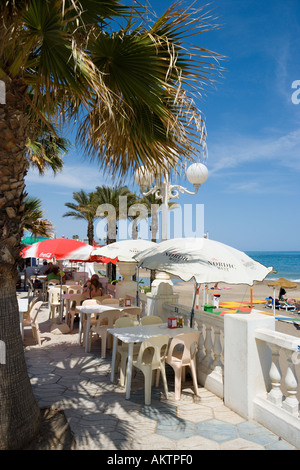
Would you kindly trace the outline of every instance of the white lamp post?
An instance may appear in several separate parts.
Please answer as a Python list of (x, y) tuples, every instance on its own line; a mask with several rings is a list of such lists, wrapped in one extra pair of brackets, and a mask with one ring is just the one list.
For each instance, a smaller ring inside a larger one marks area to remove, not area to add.
[[(168, 223), (168, 206), (170, 199), (179, 199), (179, 193), (186, 193), (192, 195), (197, 194), (200, 186), (207, 180), (208, 174), (207, 168), (204, 164), (197, 162), (199, 163), (194, 163), (189, 166), (186, 171), (186, 176), (189, 182), (194, 186), (195, 190), (192, 192), (180, 185), (172, 185), (169, 179), (169, 172), (166, 170), (159, 172), (155, 175), (143, 167), (136, 170), (135, 175), (135, 180), (140, 187), (144, 196), (147, 196), (154, 193), (156, 198), (162, 200), (162, 222), (161, 239), (162, 241), (167, 240), (168, 228), (167, 221)], [(145, 192), (145, 189), (153, 183), (154, 179), (156, 179), (156, 183), (149, 191)]]
[[(206, 166), (201, 163), (193, 163), (186, 169), (186, 176), (188, 180), (194, 187), (194, 192), (189, 190), (180, 185), (174, 185), (170, 183), (168, 165), (165, 165), (166, 169), (162, 170), (158, 169), (155, 175), (144, 167), (137, 169), (135, 173), (135, 180), (140, 187), (143, 195), (147, 196), (151, 194), (155, 194), (155, 198), (161, 200), (162, 220), (161, 237), (162, 241), (167, 240), (168, 234), (168, 207), (170, 199), (179, 199), (179, 193), (186, 193), (192, 195), (197, 194), (200, 186), (207, 180), (208, 172)], [(147, 307), (148, 315), (158, 315), (162, 308), (164, 303), (178, 303), (178, 294), (173, 294), (173, 284), (168, 274), (160, 271), (151, 285), (151, 292), (147, 294)], [(153, 182), (155, 178), (155, 185), (147, 191), (145, 191)]]

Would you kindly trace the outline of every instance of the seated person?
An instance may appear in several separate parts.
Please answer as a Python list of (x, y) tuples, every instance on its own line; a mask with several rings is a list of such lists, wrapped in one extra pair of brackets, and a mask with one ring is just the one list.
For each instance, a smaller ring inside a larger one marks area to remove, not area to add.
[(54, 279), (60, 280), (62, 274), (62, 280), (65, 276), (65, 273), (61, 272), (58, 265), (54, 265), (51, 270), (50, 274), (48, 274), (47, 279), (47, 281)]
[(279, 293), (279, 300), (284, 300), (284, 299), (283, 297), (286, 293), (285, 289), (281, 287)]
[(46, 275), (49, 275), (51, 272), (53, 267), (53, 263), (51, 262), (50, 261), (47, 265), (47, 267), (44, 271), (45, 276)]
[(91, 298), (101, 296), (103, 295), (102, 286), (98, 279), (92, 277), (92, 279), (87, 281), (86, 286), (83, 291), (83, 296), (84, 294), (87, 298)]
[(39, 267), (39, 273), (43, 275), (47, 274), (47, 272), (49, 268), (48, 269), (48, 264), (46, 260), (44, 260), (43, 263), (43, 265)]

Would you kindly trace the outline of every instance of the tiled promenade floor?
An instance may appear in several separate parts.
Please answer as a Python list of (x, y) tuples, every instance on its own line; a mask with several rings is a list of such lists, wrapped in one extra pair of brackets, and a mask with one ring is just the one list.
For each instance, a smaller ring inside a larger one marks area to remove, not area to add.
[(41, 348), (33, 343), (30, 327), (25, 327), (25, 356), (34, 393), (41, 408), (49, 406), (63, 410), (68, 421), (78, 450), (166, 450), (170, 451), (191, 450), (291, 450), (295, 448), (257, 423), (246, 421), (224, 405), (222, 400), (204, 388), (199, 388), (199, 397), (195, 397), (190, 383), (187, 382), (180, 401), (174, 401), (172, 370), (168, 369), (169, 399), (165, 399), (162, 389), (152, 388), (152, 402), (150, 406), (144, 406), (143, 377), (139, 371), (132, 380), (132, 392), (130, 400), (126, 400), (123, 388), (110, 382), (110, 354), (104, 361), (100, 356), (100, 344), (94, 343), (91, 353), (85, 353), (84, 348), (77, 344), (77, 336), (76, 331), (72, 334), (57, 335), (50, 333), (51, 324), (45, 304), (40, 317), (41, 334), (43, 343)]

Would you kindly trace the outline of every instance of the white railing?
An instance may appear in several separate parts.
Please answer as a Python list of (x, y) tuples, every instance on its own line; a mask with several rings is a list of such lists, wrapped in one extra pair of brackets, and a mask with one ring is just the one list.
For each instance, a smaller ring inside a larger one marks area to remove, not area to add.
[[(299, 417), (299, 402), (297, 398), (298, 379), (294, 364), (300, 363), (300, 355), (297, 351), (300, 344), (300, 339), (285, 334), (264, 329), (260, 329), (255, 331), (255, 337), (265, 343), (270, 348), (272, 355), (272, 361), (270, 369), (268, 372), (271, 385), (271, 389), (266, 392), (266, 399), (278, 407), (283, 409), (294, 416)], [(280, 365), (280, 353), (283, 351), (284, 355), (282, 359), (286, 361), (286, 373), (284, 378), (282, 375)], [(286, 395), (282, 392), (286, 389)]]
[[(300, 363), (300, 356), (299, 352), (300, 339), (286, 334), (273, 331), (264, 328), (255, 330), (255, 338), (264, 344), (264, 348), (260, 348), (263, 355), (266, 347), (271, 351), (271, 364), (268, 370), (263, 371), (266, 377), (266, 387), (265, 392), (256, 396), (254, 400), (254, 415), (257, 420), (274, 432), (278, 434), (299, 449), (300, 447), (300, 426), (299, 401), (297, 397), (298, 387), (298, 379), (295, 365)], [(286, 371), (284, 375), (282, 374), (280, 364)]]
[[(223, 382), (224, 374), (224, 353), (223, 355), (224, 318), (205, 311), (196, 309), (194, 313), (193, 322), (193, 327), (200, 332), (197, 359), (197, 374), (199, 383), (204, 386), (218, 396), (223, 398), (224, 392)], [(164, 304), (163, 313), (161, 315), (166, 323), (168, 316), (182, 316), (184, 325), (190, 326), (191, 308), (178, 304)]]

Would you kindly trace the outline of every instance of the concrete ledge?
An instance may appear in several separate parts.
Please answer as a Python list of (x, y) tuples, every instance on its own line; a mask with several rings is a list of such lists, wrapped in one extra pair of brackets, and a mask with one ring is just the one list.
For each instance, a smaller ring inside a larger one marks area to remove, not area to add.
[(254, 414), (253, 418), (258, 422), (290, 443), (300, 450), (300, 419), (291, 415), (283, 409), (275, 405), (262, 396), (257, 396), (254, 401)]
[(201, 370), (201, 365), (197, 370), (197, 374), (198, 382), (204, 387), (208, 390), (210, 391), (220, 398), (223, 399), (224, 395), (224, 386), (222, 378), (217, 372), (213, 371), (212, 370), (209, 374), (203, 370)]

